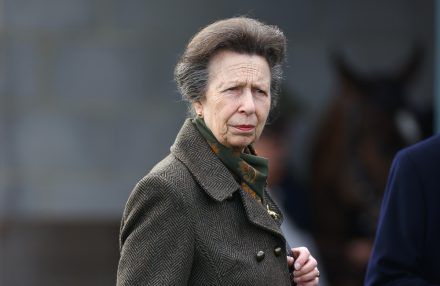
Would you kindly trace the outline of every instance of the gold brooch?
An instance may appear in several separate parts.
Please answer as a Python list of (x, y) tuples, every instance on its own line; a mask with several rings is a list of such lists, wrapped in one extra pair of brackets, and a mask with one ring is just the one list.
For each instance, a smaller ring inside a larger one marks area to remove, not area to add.
[(269, 205), (265, 205), (267, 206), (267, 211), (268, 213), (273, 219), (278, 220), (279, 215), (274, 211), (272, 211), (269, 207)]

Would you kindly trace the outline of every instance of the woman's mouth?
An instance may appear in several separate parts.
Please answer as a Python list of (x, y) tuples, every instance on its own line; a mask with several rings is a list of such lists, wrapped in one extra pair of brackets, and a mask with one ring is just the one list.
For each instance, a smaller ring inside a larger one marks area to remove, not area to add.
[(256, 127), (253, 125), (238, 125), (234, 126), (234, 127), (243, 132), (247, 132), (251, 131)]

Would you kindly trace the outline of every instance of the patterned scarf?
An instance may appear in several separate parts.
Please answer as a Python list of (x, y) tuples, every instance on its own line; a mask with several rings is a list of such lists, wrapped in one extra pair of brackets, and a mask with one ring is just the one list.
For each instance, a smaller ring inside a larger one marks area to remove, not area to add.
[(265, 158), (257, 156), (253, 147), (250, 145), (242, 152), (235, 151), (219, 143), (211, 131), (206, 125), (202, 117), (196, 117), (193, 121), (199, 131), (207, 141), (213, 151), (223, 163), (232, 173), (240, 184), (244, 191), (248, 192), (253, 197), (260, 202), (263, 197), (264, 190), (268, 173), (268, 160)]

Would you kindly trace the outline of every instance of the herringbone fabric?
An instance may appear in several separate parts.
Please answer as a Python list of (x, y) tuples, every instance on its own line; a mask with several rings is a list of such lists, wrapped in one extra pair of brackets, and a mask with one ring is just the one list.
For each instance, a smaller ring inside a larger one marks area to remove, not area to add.
[(192, 121), (200, 133), (205, 139), (210, 146), (212, 150), (220, 160), (224, 164), (240, 183), (241, 187), (255, 198), (261, 201), (267, 181), (268, 169), (268, 160), (265, 158), (257, 156), (252, 146), (250, 145), (242, 151), (238, 150), (234, 150), (225, 146), (220, 143), (205, 123), (203, 118), (198, 117)]
[[(280, 229), (282, 217), (278, 209), (265, 191), (262, 205), (242, 190), (228, 170), (215, 155), (190, 120), (186, 120), (171, 150), (171, 154), (153, 168), (136, 186), (128, 199), (121, 224), (120, 237), (120, 258), (117, 277), (117, 285), (251, 285), (290, 285), (285, 246), (285, 240)], [(267, 208), (279, 214), (273, 218), (267, 213)], [(274, 251), (278, 246), (282, 249), (281, 253)], [(259, 251), (265, 252), (260, 257), (256, 258)]]

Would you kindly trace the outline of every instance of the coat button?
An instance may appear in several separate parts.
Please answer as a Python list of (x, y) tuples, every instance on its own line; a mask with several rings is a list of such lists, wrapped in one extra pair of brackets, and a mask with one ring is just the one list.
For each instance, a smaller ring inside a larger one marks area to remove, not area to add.
[(257, 261), (259, 262), (263, 260), (265, 256), (265, 255), (264, 251), (261, 251), (261, 250), (257, 252), (256, 257)]
[(277, 257), (281, 255), (282, 253), (282, 248), (280, 247), (276, 247), (274, 250), (275, 257), (276, 255)]

